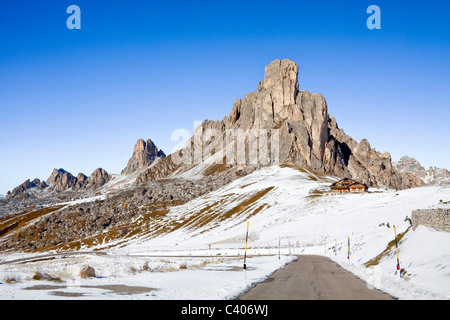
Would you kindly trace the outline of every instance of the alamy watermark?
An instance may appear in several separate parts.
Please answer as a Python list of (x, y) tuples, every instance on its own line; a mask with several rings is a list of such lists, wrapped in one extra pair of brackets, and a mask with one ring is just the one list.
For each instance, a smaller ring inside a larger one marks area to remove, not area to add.
[[(71, 5), (67, 7), (66, 13), (71, 15), (66, 19), (66, 25), (69, 30), (77, 29), (81, 29), (81, 8), (77, 5)], [(371, 30), (376, 29), (381, 29), (381, 10), (379, 6), (375, 5), (371, 5), (367, 8), (366, 13), (371, 15), (367, 19), (366, 24), (367, 28)]]
[(215, 164), (246, 165), (266, 165), (279, 163), (279, 129), (228, 129), (222, 130), (211, 128), (204, 128), (197, 120), (194, 124), (195, 129), (192, 137), (187, 129), (180, 129), (174, 130), (171, 136), (171, 141), (180, 141), (172, 150), (172, 160), (176, 165), (183, 164), (199, 164), (209, 160)]
[(371, 30), (376, 29), (381, 29), (381, 10), (379, 6), (375, 5), (371, 5), (367, 8), (366, 12), (367, 14), (371, 14), (367, 19), (366, 24), (367, 28)]
[(67, 18), (66, 23), (66, 25), (69, 30), (76, 29), (81, 29), (81, 11), (79, 6), (75, 5), (69, 5), (71, 6), (67, 7), (66, 13), (71, 15)]

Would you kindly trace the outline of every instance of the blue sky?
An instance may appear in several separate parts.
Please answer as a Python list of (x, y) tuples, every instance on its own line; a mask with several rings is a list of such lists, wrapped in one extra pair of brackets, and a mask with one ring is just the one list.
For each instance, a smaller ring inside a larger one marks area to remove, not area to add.
[[(366, 137), (379, 152), (389, 151), (394, 161), (404, 155), (413, 156), (425, 166), (450, 167), (448, 124), (450, 117), (450, 1), (444, 1), (219, 1), (62, 1), (18, 1), (0, 2), (0, 193), (4, 194), (28, 178), (46, 180), (54, 168), (63, 168), (75, 175), (80, 171), (88, 175), (100, 166), (111, 173), (119, 173), (126, 165), (138, 138), (151, 139), (168, 154), (177, 143), (170, 140), (172, 132), (180, 127), (193, 131), (193, 121), (206, 119), (219, 120), (229, 113), (235, 99), (255, 90), (264, 73), (264, 66), (276, 59), (288, 58), (299, 64), (299, 89), (322, 93), (327, 100), (329, 113), (348, 134), (358, 141)], [(81, 30), (68, 30), (66, 8), (73, 3), (81, 8)], [(366, 8), (373, 3), (381, 8), (381, 30), (368, 30)]]

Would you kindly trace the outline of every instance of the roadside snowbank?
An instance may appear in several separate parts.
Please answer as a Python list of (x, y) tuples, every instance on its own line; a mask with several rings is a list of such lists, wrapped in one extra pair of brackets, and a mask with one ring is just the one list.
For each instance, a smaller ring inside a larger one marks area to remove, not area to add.
[[(213, 257), (209, 258), (195, 258), (183, 257), (159, 258), (128, 256), (101, 256), (88, 255), (81, 257), (62, 258), (55, 260), (50, 264), (34, 263), (28, 263), (19, 270), (2, 266), (0, 274), (1, 279), (15, 279), (15, 282), (0, 284), (0, 299), (6, 300), (13, 299), (44, 299), (48, 300), (59, 299), (138, 299), (169, 300), (173, 299), (182, 300), (218, 300), (231, 299), (248, 289), (256, 283), (262, 281), (275, 271), (294, 259), (294, 256), (268, 257), (250, 257), (247, 261), (247, 271), (243, 270), (242, 259)], [(73, 277), (77, 270), (76, 266), (88, 264), (95, 269), (97, 278), (82, 279), (78, 277)], [(65, 280), (61, 282), (53, 281), (41, 281), (31, 280), (36, 270), (42, 270), (52, 276), (59, 276)]]

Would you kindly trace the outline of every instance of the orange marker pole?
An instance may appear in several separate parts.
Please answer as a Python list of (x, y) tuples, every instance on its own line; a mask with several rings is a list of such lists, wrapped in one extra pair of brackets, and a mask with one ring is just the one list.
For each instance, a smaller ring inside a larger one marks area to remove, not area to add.
[(244, 263), (243, 267), (245, 271), (246, 269), (246, 256), (247, 246), (248, 236), (249, 224), (249, 220), (247, 223), (246, 239), (245, 246), (244, 259)]

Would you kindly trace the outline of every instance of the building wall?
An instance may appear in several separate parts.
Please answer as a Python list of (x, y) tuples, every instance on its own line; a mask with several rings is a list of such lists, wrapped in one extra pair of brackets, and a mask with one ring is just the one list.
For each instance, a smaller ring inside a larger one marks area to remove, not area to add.
[(450, 209), (419, 209), (417, 210), (413, 210), (411, 219), (413, 226), (413, 231), (419, 225), (423, 225), (434, 229), (440, 231), (450, 232)]

